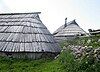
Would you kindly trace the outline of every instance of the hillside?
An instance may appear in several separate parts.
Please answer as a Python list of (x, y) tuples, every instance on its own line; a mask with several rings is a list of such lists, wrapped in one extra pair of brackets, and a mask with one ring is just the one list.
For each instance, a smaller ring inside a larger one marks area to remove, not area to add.
[(0, 72), (90, 72), (88, 71), (93, 72), (100, 72), (100, 61), (96, 59), (95, 60), (94, 54), (92, 55), (85, 55), (80, 57), (82, 58), (75, 59), (74, 55), (73, 55), (72, 51), (69, 47), (69, 45), (72, 46), (72, 45), (77, 46), (87, 46), (87, 48), (90, 47), (95, 49), (100, 47), (100, 36), (91, 36), (93, 37), (78, 38), (74, 40), (70, 41), (62, 41), (60, 44), (63, 49), (63, 50), (59, 56), (58, 58), (54, 59), (43, 59), (37, 60), (21, 59), (16, 59), (10, 58), (0, 57)]

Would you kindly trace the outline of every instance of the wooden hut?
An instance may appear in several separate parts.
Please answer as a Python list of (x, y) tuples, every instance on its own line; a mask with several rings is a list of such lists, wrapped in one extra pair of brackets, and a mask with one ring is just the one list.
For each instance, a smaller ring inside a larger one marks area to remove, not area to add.
[(100, 35), (100, 29), (95, 30), (89, 29), (88, 30), (90, 35)]
[(76, 22), (75, 20), (71, 21), (67, 23), (67, 17), (65, 20), (65, 24), (58, 28), (53, 34), (55, 37), (55, 38), (58, 42), (64, 40), (71, 40), (77, 37), (82, 36), (86, 36), (87, 34)]
[(29, 58), (36, 59), (44, 57), (54, 57), (58, 54), (59, 54), (61, 49), (60, 49), (58, 44), (57, 43), (54, 39), (53, 36), (47, 29), (40, 19), (38, 14), (40, 14), (40, 12), (35, 12), (33, 13), (10, 13), (0, 14), (0, 55), (5, 56), (16, 58)]

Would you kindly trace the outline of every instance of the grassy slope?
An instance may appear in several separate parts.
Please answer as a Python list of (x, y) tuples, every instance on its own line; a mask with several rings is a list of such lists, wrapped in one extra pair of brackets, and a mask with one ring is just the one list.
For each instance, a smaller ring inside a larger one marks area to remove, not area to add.
[(0, 72), (60, 72), (62, 71), (58, 71), (60, 66), (59, 62), (57, 60), (53, 60), (47, 59), (48, 60), (43, 59), (39, 60), (29, 60), (21, 59), (23, 60), (14, 59), (10, 58), (10, 59), (4, 57), (0, 57)]
[[(0, 72), (90, 72), (88, 71), (93, 72), (100, 72), (100, 62), (96, 62), (90, 63), (92, 62), (88, 59), (85, 59), (85, 58), (82, 60), (74, 60), (74, 58), (72, 54), (71, 55), (70, 50), (66, 50), (68, 51), (63, 51), (60, 55), (58, 59), (54, 60), (49, 59), (33, 60), (18, 59), (14, 59), (10, 58), (0, 57)], [(67, 44), (71, 44), (69, 43), (74, 44), (74, 43), (79, 44), (80, 43), (81, 45), (80, 41), (81, 43), (83, 39), (79, 39), (81, 40), (75, 40), (75, 41), (71, 42), (67, 43), (69, 42), (63, 42), (61, 45), (63, 46)], [(92, 39), (94, 39), (92, 43), (96, 42), (94, 40), (97, 40), (98, 38), (99, 37), (95, 37), (91, 38)], [(90, 43), (90, 45), (94, 45), (93, 44)], [(85, 38), (86, 41), (88, 39), (86, 38)], [(96, 45), (97, 48), (99, 45)], [(85, 43), (84, 41), (84, 45), (86, 45)], [(76, 41), (77, 41), (77, 43), (75, 42)], [(90, 38), (88, 38), (89, 40)]]
[(90, 72), (88, 71), (93, 72), (100, 72), (100, 62), (96, 62), (90, 63), (92, 62), (88, 59), (85, 59), (84, 57), (84, 59), (80, 61), (81, 60), (74, 60), (74, 58), (72, 54), (70, 54), (70, 51), (65, 51), (61, 53), (58, 59), (54, 60), (46, 59), (48, 60), (43, 59), (39, 60), (30, 60), (20, 59), (22, 60), (14, 59), (10, 58), (10, 59), (2, 57), (0, 57), (0, 72)]
[[(19, 59), (21, 60), (17, 59), (14, 59), (10, 58), (0, 57), (0, 72), (67, 72), (65, 70), (65, 66), (64, 67), (63, 62), (65, 64), (65, 59), (68, 57), (64, 57), (65, 55), (65, 53), (62, 53), (60, 57), (58, 59), (54, 60), (46, 59), (48, 60), (43, 59), (39, 60), (31, 60)], [(70, 57), (67, 55), (66, 55), (66, 56)]]

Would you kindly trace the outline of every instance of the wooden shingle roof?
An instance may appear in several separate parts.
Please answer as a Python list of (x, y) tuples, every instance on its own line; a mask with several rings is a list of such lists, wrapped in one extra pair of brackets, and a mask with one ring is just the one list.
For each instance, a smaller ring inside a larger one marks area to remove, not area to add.
[(40, 19), (38, 14), (41, 12), (36, 12), (34, 13), (12, 13), (0, 14), (0, 52), (42, 52), (40, 51), (49, 52), (60, 52), (60, 49), (58, 45), (54, 39), (52, 35), (48, 30), (45, 25), (44, 25)]
[(76, 22), (75, 20), (68, 22), (66, 28), (65, 25), (63, 25), (56, 30), (53, 34), (55, 35), (53, 36), (61, 36), (59, 37), (64, 36), (73, 36), (79, 34), (86, 34), (84, 35), (88, 34), (81, 28), (80, 27)]

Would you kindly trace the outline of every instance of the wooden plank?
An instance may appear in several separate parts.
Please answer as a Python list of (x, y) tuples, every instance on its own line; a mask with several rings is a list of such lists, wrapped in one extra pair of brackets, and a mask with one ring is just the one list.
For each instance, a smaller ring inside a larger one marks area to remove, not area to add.
[(15, 32), (20, 32), (21, 29), (23, 29), (23, 26), (17, 26), (17, 30), (16, 28)]
[(28, 39), (28, 34), (24, 34), (24, 38), (25, 42), (26, 42), (30, 41)]
[(20, 40), (20, 42), (24, 42), (24, 34), (21, 33), (20, 36), (19, 42)]
[(37, 42), (33, 42), (32, 45), (34, 52), (38, 52), (38, 43)]
[(46, 43), (41, 43), (42, 47), (43, 50), (41, 51), (45, 51), (43, 52), (47, 51), (47, 48)]
[(51, 52), (55, 52), (55, 43), (49, 43), (49, 44), (51, 51)]
[(36, 42), (32, 42), (32, 51), (35, 52), (36, 52)]
[(30, 52), (34, 52), (32, 45), (32, 43), (29, 43)]
[(4, 35), (4, 33), (0, 33), (0, 39), (1, 41)]
[(41, 23), (39, 20), (35, 19), (30, 19), (30, 21), (34, 23), (34, 22), (37, 23)]
[[(3, 33), (3, 36), (0, 36), (3, 38), (0, 40), (4, 41), (5, 40), (6, 41), (10, 34), (11, 33)], [(1, 33), (0, 32), (0, 34), (1, 34)]]
[(37, 42), (35, 42), (35, 52), (38, 52), (39, 50), (39, 43)]
[(0, 15), (0, 18), (8, 18), (12, 15)]
[(8, 26), (3, 26), (1, 30), (0, 28), (0, 32), (4, 32), (5, 30)]
[(5, 50), (5, 51), (12, 52), (13, 47), (13, 43), (11, 42), (10, 41), (7, 45), (6, 49)]
[(50, 32), (46, 29), (41, 29), (44, 35), (45, 34), (50, 34)]
[(14, 52), (19, 52), (20, 50), (20, 43), (14, 43), (13, 49), (14, 47)]
[(27, 41), (32, 42), (32, 35), (30, 34), (28, 34), (28, 38), (29, 40)]
[(45, 39), (43, 34), (40, 34), (41, 41), (46, 42), (46, 39)]
[(29, 51), (27, 52), (31, 51), (30, 47), (30, 43), (25, 43), (25, 51)]
[[(31, 26), (31, 23), (29, 22), (25, 22), (26, 26)], [(24, 25), (24, 24), (23, 23), (23, 25)]]
[(25, 17), (26, 14), (22, 14), (20, 15), (13, 15), (9, 18), (16, 18), (21, 17)]
[(25, 48), (25, 43), (20, 43), (20, 52), (26, 51), (24, 50)]
[(41, 29), (40, 28), (36, 29), (38, 30), (38, 33), (43, 33)]
[(6, 42), (0, 42), (0, 48), (1, 52), (3, 48), (4, 50), (4, 45), (5, 47)]
[[(8, 41), (12, 41), (10, 40), (15, 41), (19, 41), (19, 34), (17, 33), (14, 34), (13, 32), (12, 34), (8, 39)], [(12, 38), (12, 36), (13, 36), (13, 37)]]
[(38, 42), (38, 52), (41, 52), (42, 50), (42, 46), (41, 42)]
[(5, 51), (9, 42), (2, 42), (2, 48), (1, 46), (3, 52), (4, 51)]
[(36, 34), (36, 41), (41, 41), (40, 36), (40, 34)]
[(52, 36), (50, 35), (46, 35), (48, 38), (49, 42), (54, 42), (54, 40)]
[(28, 14), (24, 17), (28, 17), (33, 18), (34, 16), (34, 18), (38, 15), (36, 14)]
[(44, 35), (44, 37), (47, 43), (48, 42), (49, 42), (48, 36), (46, 35)]
[(32, 41), (36, 41), (36, 34), (31, 34)]
[(35, 27), (35, 23), (30, 23), (30, 26)]
[(37, 32), (36, 28), (30, 28), (30, 32), (34, 34), (34, 33), (38, 33)]

